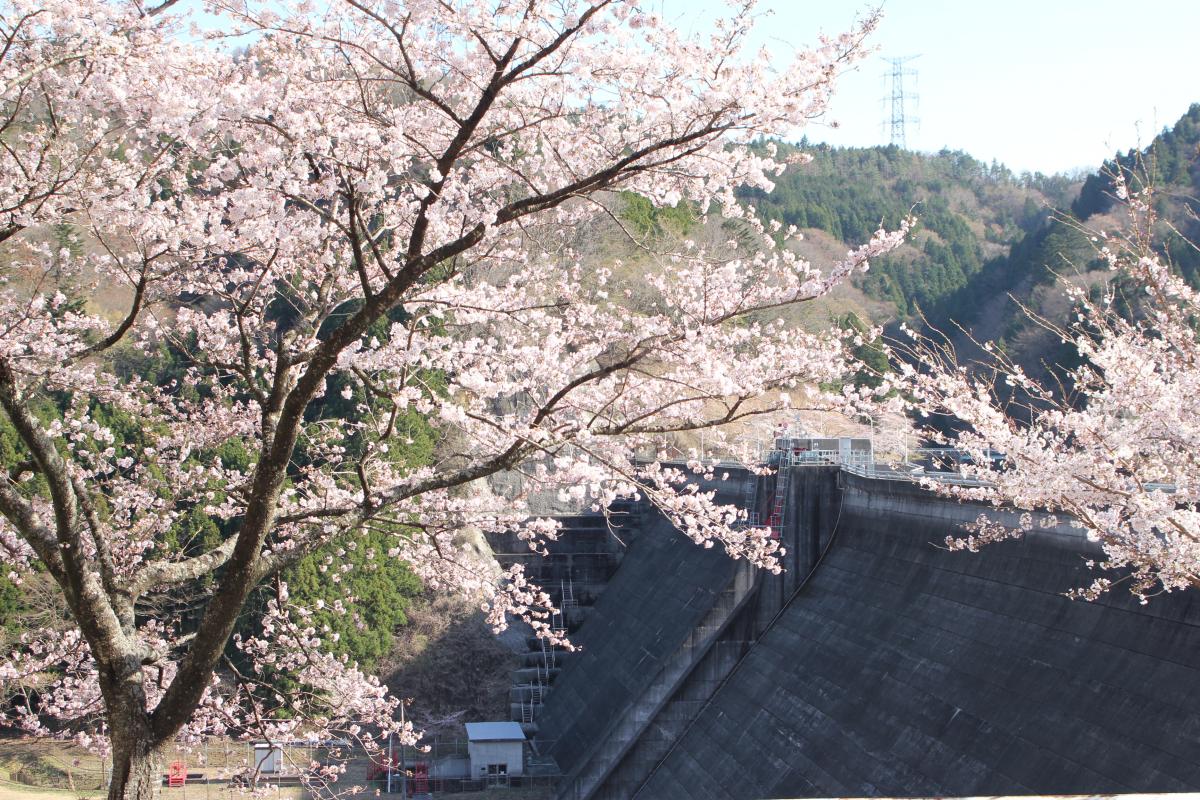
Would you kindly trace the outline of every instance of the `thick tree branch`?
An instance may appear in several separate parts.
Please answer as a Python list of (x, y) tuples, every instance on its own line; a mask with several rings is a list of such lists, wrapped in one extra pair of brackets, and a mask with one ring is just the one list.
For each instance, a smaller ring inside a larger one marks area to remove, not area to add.
[(122, 588), (136, 599), (149, 590), (164, 586), (180, 585), (210, 574), (226, 563), (234, 551), (237, 539), (231, 536), (212, 549), (202, 554), (178, 561), (157, 561), (149, 563), (138, 569)]

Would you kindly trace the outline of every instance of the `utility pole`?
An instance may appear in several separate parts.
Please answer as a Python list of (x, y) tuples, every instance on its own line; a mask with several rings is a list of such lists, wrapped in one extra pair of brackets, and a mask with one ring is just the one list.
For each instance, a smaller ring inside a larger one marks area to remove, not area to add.
[(907, 149), (906, 136), (908, 122), (916, 124), (920, 121), (910, 113), (915, 109), (918, 97), (915, 92), (905, 92), (905, 79), (910, 77), (915, 80), (917, 73), (915, 69), (906, 68), (905, 64), (919, 57), (919, 55), (896, 57), (886, 59), (891, 66), (890, 71), (884, 74), (885, 84), (889, 88), (890, 101), (890, 144)]
[[(401, 746), (401, 760), (402, 800), (407, 800), (409, 796), (408, 792), (407, 767), (405, 760), (405, 754), (404, 745), (402, 741)], [(405, 726), (405, 710), (406, 700), (402, 699), (400, 704), (401, 720), (401, 726), (403, 731)]]

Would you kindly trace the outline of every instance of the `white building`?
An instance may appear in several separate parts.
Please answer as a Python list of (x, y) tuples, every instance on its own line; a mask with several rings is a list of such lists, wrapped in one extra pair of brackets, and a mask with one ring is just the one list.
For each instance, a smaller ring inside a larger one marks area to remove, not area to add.
[(283, 772), (283, 752), (281, 748), (274, 744), (266, 742), (255, 742), (253, 746), (254, 760), (252, 767), (256, 768), (261, 775), (276, 775)]
[(470, 762), (471, 778), (500, 781), (509, 777), (522, 775), (525, 737), (520, 724), (514, 721), (467, 723), (468, 751)]

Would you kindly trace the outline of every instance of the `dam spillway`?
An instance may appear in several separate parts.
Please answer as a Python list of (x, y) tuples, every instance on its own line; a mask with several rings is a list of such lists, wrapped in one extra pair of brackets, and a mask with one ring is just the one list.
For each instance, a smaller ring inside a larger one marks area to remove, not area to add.
[[(1195, 791), (1200, 788), (1200, 602), (1192, 591), (1159, 596), (1145, 606), (1119, 589), (1097, 602), (1072, 601), (1063, 595), (1093, 578), (1085, 562), (1098, 553), (1079, 531), (1061, 524), (973, 553), (949, 552), (940, 545), (985, 509), (935, 495), (911, 482), (875, 479), (830, 467), (791, 467), (781, 536), (788, 549), (784, 575), (757, 574), (718, 551), (698, 548), (651, 511), (576, 636), (581, 649), (565, 662), (541, 713), (534, 742), (563, 772), (558, 798), (734, 798), (875, 795), (968, 795)], [(728, 503), (751, 495), (760, 509), (774, 487), (745, 492), (753, 476), (731, 469), (728, 480), (714, 482)]]

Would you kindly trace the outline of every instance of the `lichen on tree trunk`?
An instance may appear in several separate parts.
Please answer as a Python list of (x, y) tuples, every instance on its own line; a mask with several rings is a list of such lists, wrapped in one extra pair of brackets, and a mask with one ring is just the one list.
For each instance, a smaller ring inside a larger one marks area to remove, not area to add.
[(156, 800), (160, 797), (164, 774), (164, 754), (161, 748), (148, 746), (144, 740), (134, 737), (125, 739), (122, 745), (117, 744), (121, 740), (113, 736), (113, 768), (108, 793), (108, 800)]

